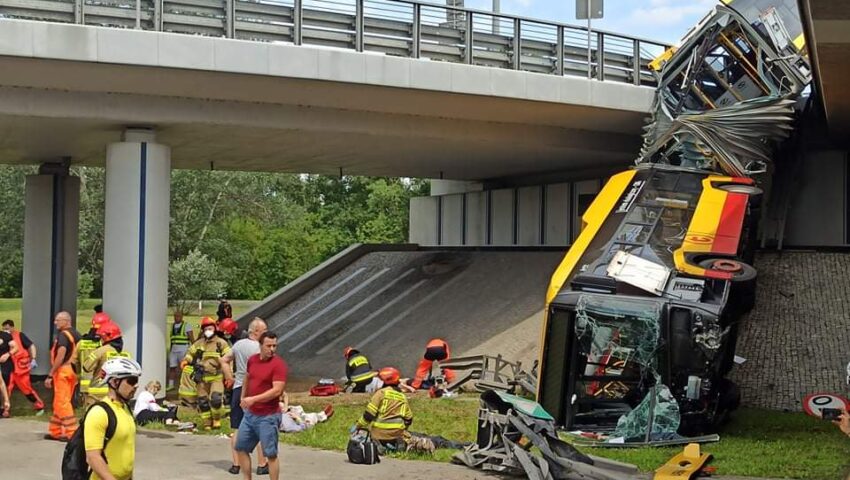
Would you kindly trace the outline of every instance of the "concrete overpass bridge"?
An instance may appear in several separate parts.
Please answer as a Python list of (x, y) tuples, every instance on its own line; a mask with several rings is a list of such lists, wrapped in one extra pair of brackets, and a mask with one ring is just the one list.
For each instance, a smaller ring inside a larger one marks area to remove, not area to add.
[(124, 329), (126, 346), (154, 377), (162, 377), (164, 363), (170, 170), (175, 167), (428, 177), (476, 181), (557, 172), (606, 171), (629, 162), (639, 146), (640, 126), (652, 100), (653, 77), (644, 65), (666, 46), (646, 40), (595, 30), (589, 40), (581, 27), (404, 0), (245, 1), (241, 0), (0, 0), (0, 162), (43, 165), (40, 174), (28, 178), (25, 236), (24, 317), (35, 341), (44, 347), (50, 340), (52, 314), (61, 309), (75, 311), (79, 182), (68, 174), (69, 164), (106, 166), (104, 306)]

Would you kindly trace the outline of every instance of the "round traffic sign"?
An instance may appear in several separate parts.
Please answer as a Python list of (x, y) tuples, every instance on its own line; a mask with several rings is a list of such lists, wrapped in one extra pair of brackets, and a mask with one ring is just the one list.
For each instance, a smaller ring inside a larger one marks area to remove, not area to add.
[(826, 408), (845, 410), (850, 411), (850, 400), (844, 397), (835, 394), (827, 393), (817, 393), (807, 395), (803, 400), (803, 410), (809, 415), (817, 417), (820, 417), (820, 410)]

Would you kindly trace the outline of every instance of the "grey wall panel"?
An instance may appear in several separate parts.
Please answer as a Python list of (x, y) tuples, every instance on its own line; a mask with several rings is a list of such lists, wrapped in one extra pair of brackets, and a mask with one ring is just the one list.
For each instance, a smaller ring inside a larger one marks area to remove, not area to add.
[(472, 192), (466, 194), (465, 244), (472, 246), (481, 246), (486, 244), (487, 228), (487, 192)]
[(581, 217), (585, 211), (590, 205), (600, 189), (600, 180), (586, 180), (573, 183), (573, 196), (572, 200), (573, 214), (571, 230), (572, 241), (576, 239), (581, 232), (582, 224)]
[(458, 246), (462, 245), (463, 235), (463, 194), (442, 195), (442, 212), (441, 219), (442, 223), (440, 231), (441, 235), (440, 245)]
[(808, 153), (798, 178), (797, 189), (793, 194), (791, 206), (788, 213), (785, 231), (785, 244), (789, 246), (837, 246), (846, 244), (846, 237), (847, 153), (838, 151), (824, 151)]
[(438, 218), (439, 214), (438, 209), (439, 201), (439, 197), (415, 197), (410, 199), (410, 207), (409, 242), (429, 246), (438, 245), (438, 240), (437, 236), (438, 230)]
[(547, 245), (568, 245), (571, 243), (570, 234), (571, 203), (570, 198), (570, 183), (557, 184), (547, 185), (545, 192), (545, 209), (544, 216), (545, 226), (543, 243)]
[(489, 207), (491, 220), (490, 245), (510, 245), (514, 244), (514, 230), (515, 222), (514, 201), (515, 189), (499, 189), (490, 192), (491, 198)]
[(541, 228), (542, 218), (542, 194), (543, 188), (540, 186), (531, 186), (527, 187), (522, 187), (517, 190), (517, 244), (528, 246), (540, 245), (542, 242)]

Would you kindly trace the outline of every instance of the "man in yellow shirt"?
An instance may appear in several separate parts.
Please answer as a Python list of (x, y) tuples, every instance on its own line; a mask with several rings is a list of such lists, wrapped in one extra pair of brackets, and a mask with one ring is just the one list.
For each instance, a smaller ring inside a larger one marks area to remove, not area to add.
[(135, 395), (141, 373), (141, 366), (132, 359), (117, 357), (107, 361), (102, 368), (104, 379), (108, 387), (107, 397), (103, 401), (115, 416), (115, 430), (111, 438), (106, 439), (109, 422), (109, 414), (99, 403), (89, 409), (84, 421), (84, 433), (86, 460), (92, 471), (90, 480), (129, 480), (133, 479), (136, 428), (133, 416), (127, 404)]

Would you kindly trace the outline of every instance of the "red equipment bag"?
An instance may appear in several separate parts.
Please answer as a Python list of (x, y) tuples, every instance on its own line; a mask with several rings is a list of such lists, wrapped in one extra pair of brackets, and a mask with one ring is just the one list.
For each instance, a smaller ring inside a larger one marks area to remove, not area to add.
[(317, 384), (310, 389), (310, 396), (317, 396), (321, 397), (326, 396), (334, 396), (340, 392), (339, 388), (334, 384)]

